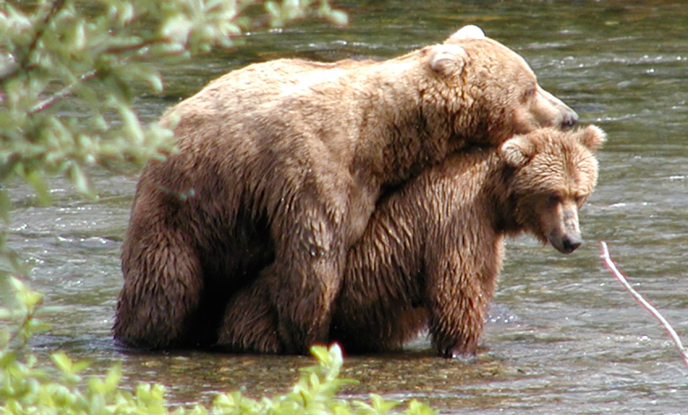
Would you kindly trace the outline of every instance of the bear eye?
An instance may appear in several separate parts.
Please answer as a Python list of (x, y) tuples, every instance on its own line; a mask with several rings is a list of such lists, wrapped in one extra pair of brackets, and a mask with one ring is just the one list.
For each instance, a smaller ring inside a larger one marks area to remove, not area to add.
[(523, 97), (524, 101), (529, 100), (536, 94), (537, 90), (537, 88), (535, 87), (531, 87), (525, 90)]
[(575, 202), (579, 208), (584, 205), (587, 199), (587, 196), (583, 195), (577, 195), (575, 198)]
[(561, 203), (562, 202), (562, 198), (558, 195), (548, 195), (546, 199), (546, 203), (549, 207), (553, 207)]

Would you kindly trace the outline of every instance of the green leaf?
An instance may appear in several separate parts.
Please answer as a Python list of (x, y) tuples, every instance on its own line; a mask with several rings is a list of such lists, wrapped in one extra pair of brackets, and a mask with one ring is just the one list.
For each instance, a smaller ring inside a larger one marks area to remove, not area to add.
[(330, 350), (323, 346), (316, 346), (311, 347), (310, 351), (312, 355), (316, 357), (317, 360), (322, 364), (330, 364), (331, 360)]
[(398, 402), (388, 401), (376, 394), (371, 394), (372, 405), (376, 412), (383, 413), (383, 414), (388, 412), (400, 404)]
[(271, 23), (276, 26), (281, 25), (281, 7), (277, 2), (273, 1), (267, 1), (264, 6), (266, 12), (270, 15)]
[(43, 298), (42, 294), (35, 291), (29, 290), (28, 290), (25, 295), (25, 303), (28, 308), (31, 309), (35, 308), (41, 302)]
[(326, 17), (329, 22), (336, 26), (340, 27), (344, 27), (348, 26), (349, 22), (349, 17), (347, 13), (339, 10), (332, 10)]
[(78, 192), (90, 198), (95, 199), (97, 195), (91, 184), (89, 179), (82, 169), (78, 164), (74, 163), (70, 163), (68, 170), (69, 170), (69, 176), (72, 182), (75, 186)]
[(106, 376), (105, 381), (105, 385), (108, 389), (113, 390), (117, 387), (122, 377), (122, 367), (120, 362), (109, 369)]
[(3, 351), (1, 352), (0, 353), (0, 368), (4, 368), (15, 362), (17, 360), (17, 356), (16, 352), (12, 351)]
[(4, 224), (9, 224), (10, 219), (9, 214), (12, 209), (12, 203), (10, 198), (7, 193), (4, 189), (0, 189), (0, 218), (6, 223)]
[(41, 204), (46, 205), (50, 204), (51, 200), (50, 191), (44, 179), (41, 171), (37, 170), (31, 170), (26, 172), (25, 172), (24, 176), (26, 181), (33, 187), (37, 194), (38, 199)]
[(10, 283), (17, 294), (18, 295), (23, 292), (27, 290), (27, 288), (25, 284), (19, 279), (14, 277), (9, 278)]
[(51, 355), (51, 358), (55, 364), (63, 373), (68, 374), (72, 374), (72, 362), (70, 358), (63, 352), (56, 352)]
[(90, 362), (86, 361), (80, 361), (76, 362), (73, 362), (72, 370), (74, 374), (79, 374), (77, 373), (81, 372), (90, 366)]

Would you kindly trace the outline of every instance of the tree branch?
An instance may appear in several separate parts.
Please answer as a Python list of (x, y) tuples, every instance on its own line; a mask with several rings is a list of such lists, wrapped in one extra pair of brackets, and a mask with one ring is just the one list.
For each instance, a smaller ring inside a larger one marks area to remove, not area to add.
[(31, 55), (35, 50), (39, 40), (40, 40), (53, 17), (57, 14), (64, 4), (66, 0), (55, 0), (41, 23), (38, 27), (26, 52), (15, 67), (9, 72), (0, 78), (0, 82), (13, 77), (18, 73), (29, 69), (29, 60)]
[(45, 100), (32, 107), (27, 113), (29, 115), (34, 115), (37, 113), (44, 111), (49, 108), (53, 105), (72, 94), (74, 86), (78, 84), (86, 81), (92, 79), (98, 75), (98, 71), (94, 70), (84, 74), (79, 77), (78, 81), (75, 82), (65, 87)]

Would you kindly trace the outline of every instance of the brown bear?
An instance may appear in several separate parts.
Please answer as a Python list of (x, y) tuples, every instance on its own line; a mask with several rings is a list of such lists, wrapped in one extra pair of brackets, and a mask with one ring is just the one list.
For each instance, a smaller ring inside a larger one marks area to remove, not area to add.
[(164, 122), (174, 122), (179, 151), (162, 161), (152, 160), (141, 173), (123, 246), (122, 263), (125, 284), (119, 296), (114, 328), (115, 338), (130, 346), (156, 348), (200, 346), (212, 343), (228, 297), (259, 276), (270, 282), (269, 301), (276, 311), (279, 350), (288, 353), (306, 353), (310, 345), (328, 340), (332, 302), (339, 292), (347, 249), (360, 238), (381, 195), (468, 145), (496, 146), (515, 133), (524, 133), (544, 125), (567, 126), (578, 118), (572, 110), (538, 86), (534, 73), (520, 56), (473, 28), (464, 28), (445, 41), (388, 61), (321, 64), (290, 60), (262, 63), (224, 76), (169, 112)]
[[(594, 125), (574, 133), (547, 128), (508, 139), (498, 150), (474, 149), (452, 156), (442, 164), (426, 172), (380, 202), (361, 240), (349, 250), (340, 294), (334, 304), (329, 340), (340, 342), (348, 353), (395, 350), (428, 328), (434, 346), (443, 357), (474, 356), (489, 304), (493, 297), (504, 253), (504, 238), (526, 232), (564, 253), (570, 253), (581, 244), (578, 211), (593, 192), (597, 179), (597, 163), (594, 153), (603, 143), (606, 135)], [(230, 300), (220, 332), (218, 346), (229, 351), (279, 351), (276, 310), (270, 308), (268, 280), (259, 279)]]

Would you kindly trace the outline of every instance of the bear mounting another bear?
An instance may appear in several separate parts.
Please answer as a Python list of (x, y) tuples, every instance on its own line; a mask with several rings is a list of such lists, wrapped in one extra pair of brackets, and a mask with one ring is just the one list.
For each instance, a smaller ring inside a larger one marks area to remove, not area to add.
[[(427, 330), (438, 353), (445, 357), (474, 357), (502, 264), (505, 237), (528, 233), (566, 253), (573, 252), (581, 243), (578, 212), (595, 188), (598, 170), (594, 153), (605, 141), (605, 134), (593, 125), (575, 132), (568, 132), (547, 128), (507, 140), (498, 150), (476, 149), (452, 156), (442, 164), (425, 172), (379, 203), (361, 240), (349, 250), (341, 291), (334, 303), (329, 340), (339, 342), (347, 353), (374, 352), (396, 350)], [(269, 280), (259, 279), (230, 299), (220, 331), (218, 348), (229, 351), (278, 351), (275, 311), (269, 304)]]
[(341, 287), (348, 249), (360, 239), (381, 196), (469, 146), (496, 147), (514, 134), (524, 134), (543, 126), (567, 127), (576, 121), (577, 114), (538, 85), (535, 75), (520, 55), (483, 35), (479, 28), (465, 27), (440, 44), (425, 47), (397, 58), (378, 62), (315, 64), (297, 60), (284, 60), (254, 65), (225, 75), (168, 112), (163, 121), (173, 125), (179, 151), (148, 163), (139, 179), (122, 253), (123, 288), (119, 296), (113, 331), (116, 339), (129, 346), (149, 348), (203, 347), (213, 343), (228, 299), (258, 277), (271, 286), (265, 300), (276, 313), (276, 353), (307, 353), (311, 345), (328, 341), (333, 304)]

